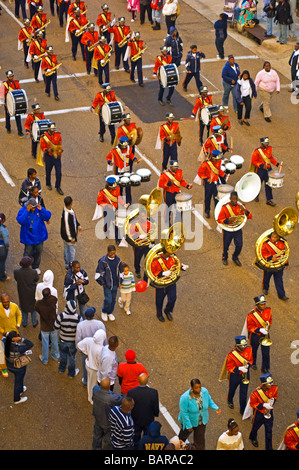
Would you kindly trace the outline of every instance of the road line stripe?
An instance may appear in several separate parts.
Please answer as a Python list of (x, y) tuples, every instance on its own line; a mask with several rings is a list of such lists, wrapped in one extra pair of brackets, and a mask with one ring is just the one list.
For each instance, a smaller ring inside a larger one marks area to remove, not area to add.
[(11, 185), (13, 187), (15, 187), (15, 185), (8, 173), (1, 163), (0, 164), (0, 172), (7, 183)]
[[(63, 114), (65, 114), (75, 112), (88, 112), (90, 109), (90, 107), (79, 107), (77, 108), (73, 108), (58, 110), (48, 111), (44, 112), (45, 117), (48, 116)], [(22, 114), (21, 116), (20, 114), (21, 119), (26, 119), (27, 115), (26, 114)], [(1, 118), (0, 121), (1, 122), (5, 122), (5, 118)], [(10, 119), (15, 121), (15, 117), (11, 117)]]

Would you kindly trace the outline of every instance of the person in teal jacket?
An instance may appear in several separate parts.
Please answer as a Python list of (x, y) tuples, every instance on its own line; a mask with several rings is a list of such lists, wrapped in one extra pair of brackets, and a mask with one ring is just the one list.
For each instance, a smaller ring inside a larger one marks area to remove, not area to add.
[(180, 398), (180, 404), (179, 402), (180, 411), (178, 419), (182, 426), (178, 436), (180, 440), (185, 441), (193, 431), (194, 433), (194, 444), (197, 450), (205, 450), (205, 429), (209, 419), (209, 414), (208, 409), (212, 408), (218, 415), (222, 412), (212, 399), (207, 389), (201, 386), (199, 379), (191, 379), (191, 388), (184, 393)]

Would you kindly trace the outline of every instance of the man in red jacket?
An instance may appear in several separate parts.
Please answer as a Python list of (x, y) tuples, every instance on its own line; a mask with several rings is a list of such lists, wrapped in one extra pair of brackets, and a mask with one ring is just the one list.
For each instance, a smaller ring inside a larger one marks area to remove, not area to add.
[(26, 135), (30, 135), (32, 140), (31, 153), (33, 158), (36, 158), (37, 154), (37, 152), (38, 142), (33, 140), (31, 131), (32, 129), (32, 123), (35, 121), (43, 120), (46, 118), (45, 117), (44, 113), (40, 111), (40, 104), (36, 103), (32, 105), (32, 113), (27, 115), (27, 116), (24, 127), (26, 132)]
[(44, 157), (46, 168), (46, 185), (49, 190), (52, 190), (51, 181), (51, 172), (54, 165), (55, 169), (55, 174), (56, 178), (55, 187), (57, 191), (60, 195), (64, 194), (60, 186), (61, 184), (61, 158), (63, 150), (62, 147), (62, 142), (61, 133), (56, 131), (56, 127), (55, 123), (51, 123), (49, 130), (42, 136), (40, 141), (41, 147), (42, 152), (44, 152)]
[[(158, 101), (161, 106), (165, 106), (165, 103), (163, 101), (164, 88), (160, 80), (160, 67), (165, 66), (172, 63), (172, 56), (168, 54), (168, 47), (164, 46), (160, 48), (161, 52), (161, 54), (160, 55), (156, 57), (153, 71), (153, 75), (152, 78), (157, 78), (158, 76), (159, 82), (159, 86)], [(166, 98), (166, 100), (167, 104), (171, 104), (171, 98), (174, 92), (175, 87), (173, 86), (169, 86), (168, 89), (168, 94)]]
[[(264, 242), (262, 247), (261, 252), (263, 258), (269, 261), (277, 261), (280, 254), (286, 250), (286, 246), (283, 240), (274, 230), (269, 237), (269, 239)], [(266, 296), (268, 293), (270, 280), (273, 274), (274, 281), (278, 296), (282, 300), (287, 301), (288, 297), (286, 296), (283, 281), (283, 274), (284, 268), (290, 269), (288, 261), (281, 270), (275, 271), (276, 270), (263, 271), (263, 279), (262, 284), (263, 292)]]
[[(114, 91), (111, 88), (111, 86), (108, 82), (102, 85), (103, 91), (97, 93), (89, 111), (98, 113), (99, 117), (100, 127), (99, 132), (100, 138), (100, 142), (104, 142), (105, 124), (102, 118), (101, 113), (101, 109), (104, 103), (115, 102), (117, 101)], [(111, 138), (111, 144), (113, 145), (115, 137), (115, 126), (116, 125), (112, 124), (108, 126)]]
[[(81, 36), (81, 43), (84, 44), (85, 51), (86, 63), (87, 74), (89, 75), (91, 71), (92, 66), (92, 62), (94, 54), (94, 50), (90, 51), (89, 52), (89, 47), (95, 44), (99, 39), (99, 35), (97, 31), (95, 31), (95, 27), (94, 23), (89, 23), (87, 27), (87, 31)], [(97, 69), (94, 68), (94, 74), (97, 75)]]
[[(21, 88), (19, 82), (19, 81), (14, 79), (14, 73), (11, 69), (6, 72), (7, 79), (3, 82), (4, 88), (5, 110), (5, 115), (6, 127), (7, 133), (11, 134), (11, 128), (10, 115), (8, 111), (6, 103), (7, 95), (9, 91), (18, 90), (22, 89)], [(20, 115), (16, 115), (15, 118), (16, 123), (19, 137), (23, 137), (24, 135), (22, 129), (21, 119)]]
[(27, 61), (27, 58), (29, 50), (29, 46), (34, 34), (33, 28), (30, 24), (30, 20), (26, 17), (24, 20), (24, 25), (25, 26), (20, 29), (18, 39), (22, 46), (24, 54), (24, 64), (26, 68), (29, 68), (29, 65)]
[(125, 60), (125, 56), (127, 48), (127, 43), (131, 35), (130, 27), (125, 24), (125, 18), (120, 16), (118, 26), (114, 24), (109, 27), (108, 30), (109, 33), (113, 33), (114, 37), (115, 64), (115, 70), (119, 70), (121, 60), (123, 61), (123, 65), (125, 72), (130, 73), (130, 69), (129, 67), (128, 60)]

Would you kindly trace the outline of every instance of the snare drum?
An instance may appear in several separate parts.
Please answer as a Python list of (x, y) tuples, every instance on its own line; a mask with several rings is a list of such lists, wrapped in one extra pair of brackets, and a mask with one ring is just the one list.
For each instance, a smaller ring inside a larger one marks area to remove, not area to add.
[(202, 120), (203, 124), (208, 125), (211, 121), (213, 117), (217, 115), (219, 110), (219, 106), (217, 105), (213, 105), (204, 107), (201, 109), (200, 118)]
[(32, 124), (31, 128), (32, 140), (35, 142), (39, 142), (43, 134), (48, 131), (50, 126), (51, 122), (50, 120), (41, 120), (37, 121), (33, 121)]
[(243, 165), (244, 161), (244, 158), (242, 156), (238, 155), (233, 155), (232, 157), (231, 155), (230, 162), (235, 164), (236, 165), (236, 169), (241, 169)]
[(179, 81), (179, 75), (178, 70), (176, 64), (167, 64), (169, 65), (161, 66), (159, 69), (159, 79), (161, 84), (163, 88), (165, 88), (178, 85)]
[(122, 187), (126, 187), (130, 186), (130, 177), (126, 176), (121, 176), (119, 180), (119, 185)]
[(268, 173), (269, 179), (267, 185), (271, 187), (272, 188), (279, 188), (283, 186), (284, 178), (285, 174), (281, 172), (277, 171), (271, 171)]
[(222, 197), (226, 196), (231, 193), (234, 189), (234, 187), (230, 185), (226, 184), (219, 184), (217, 187), (217, 198), (219, 201)]
[(236, 164), (232, 163), (233, 162), (229, 162), (225, 164), (225, 173), (230, 175), (235, 173), (236, 169), (237, 169)]
[(122, 121), (123, 109), (122, 105), (119, 101), (115, 102), (104, 103), (101, 108), (101, 116), (105, 124), (106, 125), (110, 125), (114, 124), (119, 123)]
[(126, 220), (127, 214), (125, 209), (117, 209), (115, 213), (115, 223), (116, 227), (120, 228), (124, 227)]
[(130, 180), (131, 186), (139, 186), (141, 183), (141, 178), (140, 176), (136, 174), (132, 174), (130, 177)]
[(180, 212), (184, 212), (192, 210), (192, 195), (190, 194), (183, 193), (179, 193), (175, 196), (176, 204), (176, 209)]
[(7, 92), (6, 99), (6, 104), (7, 110), (10, 116), (15, 116), (17, 115), (26, 114), (28, 110), (28, 101), (27, 96), (25, 90), (12, 90)]
[(147, 169), (138, 169), (136, 172), (137, 175), (141, 177), (141, 182), (146, 182), (150, 181), (151, 177), (151, 171)]

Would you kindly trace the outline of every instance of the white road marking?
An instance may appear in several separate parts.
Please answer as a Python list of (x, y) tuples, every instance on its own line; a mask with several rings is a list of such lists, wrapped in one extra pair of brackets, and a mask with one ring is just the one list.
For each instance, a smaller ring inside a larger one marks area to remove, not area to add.
[(0, 172), (7, 183), (11, 185), (13, 187), (15, 187), (15, 185), (11, 178), (7, 172), (6, 170), (0, 162)]

